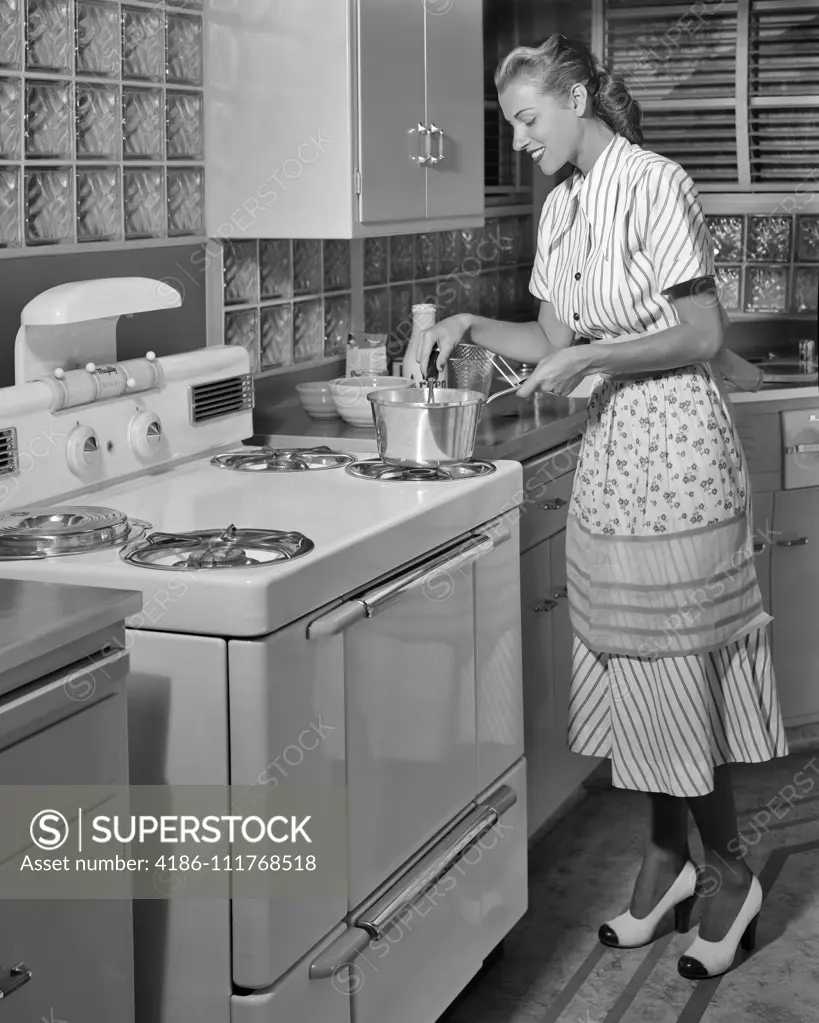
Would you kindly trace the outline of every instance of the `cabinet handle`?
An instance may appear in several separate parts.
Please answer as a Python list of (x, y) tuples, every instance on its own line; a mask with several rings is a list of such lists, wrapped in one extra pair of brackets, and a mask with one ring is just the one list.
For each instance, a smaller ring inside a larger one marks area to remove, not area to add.
[(755, 555), (763, 552), (766, 548), (766, 544), (762, 541), (753, 541), (753, 552)]
[(419, 151), (423, 141), (423, 153), (419, 152), (418, 159), (419, 166), (425, 166), (431, 161), (430, 148), (430, 133), (428, 128), (419, 122), (417, 125), (417, 129), (419, 144)]
[(430, 149), (431, 147), (431, 136), (437, 134), (438, 138), (438, 153), (437, 157), (432, 157), (430, 154), (429, 161), (431, 165), (435, 165), (441, 162), (444, 158), (444, 135), (443, 131), (432, 123), (429, 130), (430, 134)]
[(819, 453), (819, 443), (811, 443), (807, 444), (799, 444), (792, 446), (785, 447), (785, 454), (789, 455), (809, 453)]
[(566, 587), (562, 587), (555, 590), (552, 595), (555, 600), (564, 599), (568, 599), (568, 591)]
[(560, 498), (555, 498), (553, 499), (549, 499), (543, 502), (540, 506), (545, 510), (557, 510), (565, 506), (567, 502)]
[(808, 537), (800, 537), (796, 539), (777, 541), (778, 546), (785, 547), (799, 546), (808, 544)]
[(33, 973), (21, 962), (6, 970), (0, 969), (0, 1000), (7, 998), (31, 979)]
[(552, 611), (557, 605), (557, 600), (545, 599), (535, 604), (533, 610), (537, 613)]

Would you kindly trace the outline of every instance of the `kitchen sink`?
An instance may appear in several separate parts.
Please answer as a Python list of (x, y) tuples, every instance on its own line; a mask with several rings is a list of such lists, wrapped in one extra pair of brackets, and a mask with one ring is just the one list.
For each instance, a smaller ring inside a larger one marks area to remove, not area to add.
[(750, 361), (762, 369), (764, 376), (762, 389), (769, 389), (785, 387), (802, 387), (819, 383), (819, 375), (817, 371), (805, 372), (800, 363), (799, 359), (795, 357), (773, 357), (763, 358), (751, 358)]

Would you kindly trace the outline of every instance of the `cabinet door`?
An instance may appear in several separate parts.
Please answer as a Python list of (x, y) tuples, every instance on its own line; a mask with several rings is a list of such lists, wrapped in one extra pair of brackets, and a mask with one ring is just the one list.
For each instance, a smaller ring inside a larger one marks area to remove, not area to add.
[(771, 580), (770, 576), (771, 554), (771, 545), (773, 533), (773, 505), (774, 497), (773, 493), (761, 493), (753, 495), (752, 501), (753, 549), (756, 572), (765, 611), (771, 615)]
[(568, 712), (572, 670), (572, 654), (573, 636), (570, 623), (566, 590), (566, 564), (565, 543), (566, 533), (564, 529), (549, 540), (553, 590), (550, 596), (558, 603), (551, 615), (552, 635), (553, 689), (554, 710), (552, 721), (551, 761), (552, 765), (554, 798), (558, 807), (582, 783), (600, 762), (600, 758), (594, 758), (574, 753), (569, 750), (567, 742)]
[(522, 653), (524, 720), (524, 745), (527, 764), (527, 804), (528, 832), (530, 836), (542, 825), (554, 808), (550, 792), (550, 748), (553, 707), (551, 688), (552, 611), (556, 606), (549, 596), (551, 588), (550, 541), (545, 541), (522, 554), (520, 560), (521, 580)]
[[(48, 890), (68, 891), (70, 879), (61, 873), (26, 873), (32, 884), (21, 883), (19, 899), (0, 899), (0, 974), (21, 961), (32, 973), (29, 983), (12, 992), (0, 1011), (3, 1023), (38, 1023), (43, 1020), (132, 1022), (134, 1015), (132, 902), (128, 899), (48, 896)], [(55, 675), (38, 687), (30, 686), (8, 694), (0, 711), (0, 787), (36, 786), (53, 792), (58, 805), (71, 821), (71, 805), (79, 792), (91, 801), (84, 807), (88, 812), (121, 813), (120, 793), (128, 784), (125, 678), (127, 658), (119, 653), (88, 658), (81, 668)], [(0, 853), (5, 877), (19, 873), (23, 857), (73, 860), (79, 849), (71, 840), (53, 855), (32, 844), (9, 857), (5, 848)], [(64, 805), (56, 792), (67, 785)]]
[(360, 171), (361, 175), (360, 218), (363, 224), (401, 220), (423, 219), (426, 214), (426, 185), (424, 169), (418, 160), (425, 146), (416, 128), (425, 118), (424, 4), (395, 0), (358, 0), (358, 66)]
[(433, 160), (427, 169), (427, 217), (434, 218), (483, 213), (484, 204), (484, 137), (482, 0), (436, 0), (424, 4), (426, 28), (426, 80), (427, 88), (426, 123), (431, 130), (430, 143)]
[(774, 501), (774, 540), (771, 553), (771, 598), (774, 611), (773, 634), (773, 652), (780, 703), (786, 724), (799, 724), (819, 718), (819, 635), (815, 625), (816, 608), (819, 603), (819, 488), (777, 492)]

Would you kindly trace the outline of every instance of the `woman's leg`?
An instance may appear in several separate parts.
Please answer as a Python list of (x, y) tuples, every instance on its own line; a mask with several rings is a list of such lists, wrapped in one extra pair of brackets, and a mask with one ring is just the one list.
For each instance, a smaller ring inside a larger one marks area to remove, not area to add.
[(646, 917), (660, 901), (680, 872), (689, 856), (687, 837), (688, 807), (684, 798), (658, 793), (649, 793), (650, 814), (644, 849), (643, 863), (635, 885), (630, 908), (633, 915), (639, 919)]
[(702, 914), (699, 931), (700, 936), (707, 941), (720, 941), (727, 933), (743, 903), (751, 882), (751, 871), (737, 851), (742, 846), (737, 840), (736, 814), (729, 765), (720, 765), (714, 771), (714, 790), (706, 796), (689, 797), (687, 801), (699, 831), (703, 846), (706, 871), (698, 887), (702, 896)]

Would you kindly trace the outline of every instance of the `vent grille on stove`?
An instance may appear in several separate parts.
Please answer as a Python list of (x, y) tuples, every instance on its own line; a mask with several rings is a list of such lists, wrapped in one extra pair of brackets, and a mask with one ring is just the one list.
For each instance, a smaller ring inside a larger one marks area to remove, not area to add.
[(190, 391), (190, 411), (192, 424), (204, 422), (253, 408), (254, 400), (254, 392), (252, 376), (248, 374), (191, 386)]
[(18, 465), (18, 450), (16, 429), (13, 427), (0, 429), (0, 475), (5, 474), (9, 474), (17, 471)]

